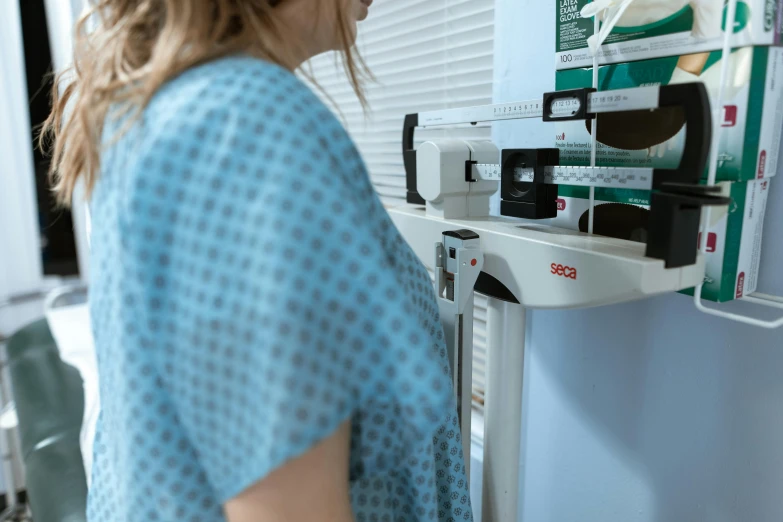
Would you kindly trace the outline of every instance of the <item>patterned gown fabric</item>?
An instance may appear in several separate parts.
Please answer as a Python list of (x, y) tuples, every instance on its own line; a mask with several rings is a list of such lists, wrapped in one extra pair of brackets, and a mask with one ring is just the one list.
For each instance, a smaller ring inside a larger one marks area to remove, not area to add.
[(352, 504), (357, 522), (471, 521), (472, 514), (445, 347), (433, 289), (427, 272), (397, 231), (371, 186), (366, 169), (352, 141), (334, 116), (295, 75), (269, 63), (247, 57), (230, 57), (193, 68), (166, 84), (131, 125), (121, 118), (107, 119), (100, 177), (93, 196), (91, 313), (98, 355), (101, 397), (88, 515), (90, 522), (150, 521), (223, 522), (222, 504), (332, 434), (346, 420), (352, 420), (350, 471)]

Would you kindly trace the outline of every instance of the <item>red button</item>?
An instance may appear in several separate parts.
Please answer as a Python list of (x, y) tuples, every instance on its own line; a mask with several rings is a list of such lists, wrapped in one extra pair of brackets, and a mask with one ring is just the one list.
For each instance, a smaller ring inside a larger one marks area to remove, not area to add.
[(472, 264), (470, 265), (475, 267), (477, 265), (477, 261), (476, 259), (472, 259), (471, 263)]

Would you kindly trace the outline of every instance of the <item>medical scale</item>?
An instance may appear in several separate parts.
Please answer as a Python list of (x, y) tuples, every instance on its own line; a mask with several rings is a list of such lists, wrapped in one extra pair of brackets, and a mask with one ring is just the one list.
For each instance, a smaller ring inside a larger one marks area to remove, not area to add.
[[(445, 333), (463, 436), (463, 453), (469, 466), (472, 383), (473, 293), (478, 292), (488, 297), (488, 359), (485, 417), (482, 522), (510, 522), (517, 516), (525, 326), (525, 308), (572, 309), (620, 303), (699, 286), (705, 277), (705, 262), (698, 250), (701, 216), (703, 207), (729, 205), (730, 199), (721, 196), (716, 187), (699, 184), (707, 166), (712, 138), (712, 118), (708, 95), (702, 83), (596, 92), (592, 89), (547, 93), (539, 100), (411, 114), (404, 119), (403, 150), (409, 204), (389, 210), (396, 225), (425, 265), (435, 273), (435, 284)], [(685, 149), (678, 169), (582, 167), (560, 165), (558, 149), (498, 149), (492, 143), (451, 140), (429, 141), (414, 149), (415, 128), (532, 118), (555, 120), (591, 120), (598, 114), (627, 111), (675, 111), (685, 124)], [(535, 222), (557, 216), (558, 188), (560, 184), (652, 190), (647, 244), (639, 243), (561, 229)], [(490, 216), (490, 198), (500, 189), (500, 216)]]

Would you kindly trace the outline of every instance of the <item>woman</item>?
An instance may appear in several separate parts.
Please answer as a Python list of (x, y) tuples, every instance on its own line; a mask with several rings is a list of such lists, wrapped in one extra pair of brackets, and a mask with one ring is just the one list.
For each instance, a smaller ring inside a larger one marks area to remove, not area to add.
[(393, 225), (372, 188), (358, 152), (339, 122), (292, 72), (313, 55), (335, 48), (342, 52), (348, 75), (361, 98), (359, 66), (352, 50), (357, 22), (365, 18), (372, 0), (100, 0), (92, 16), (97, 28), (77, 39), (75, 80), (58, 96), (46, 130), (54, 139), (54, 176), (61, 201), (69, 202), (76, 181), (83, 181), (91, 195), (93, 229), (91, 312), (98, 356), (102, 405), (97, 431), (88, 514), (90, 522), (147, 521), (458, 521), (472, 518), (442, 331), (429, 276)]

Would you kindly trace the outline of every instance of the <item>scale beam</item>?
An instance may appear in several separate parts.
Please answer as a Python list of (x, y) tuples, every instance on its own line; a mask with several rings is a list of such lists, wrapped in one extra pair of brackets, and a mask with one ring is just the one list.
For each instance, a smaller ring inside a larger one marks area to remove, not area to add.
[[(507, 120), (534, 118), (545, 118), (545, 100), (539, 99), (517, 102), (423, 112), (418, 114), (418, 127), (427, 127), (464, 124), (473, 124)], [(655, 109), (659, 107), (660, 99), (660, 86), (644, 87), (592, 93), (587, 96), (586, 113), (595, 114), (636, 110)], [(552, 118), (567, 118), (575, 116), (582, 107), (582, 103), (577, 96), (569, 98), (562, 98), (555, 100), (547, 111)]]
[[(609, 188), (647, 190), (653, 190), (653, 176), (654, 170), (650, 168), (598, 167), (551, 167), (544, 167), (541, 182), (551, 185), (564, 185)], [(501, 166), (497, 164), (475, 164), (474, 169), (474, 179), (486, 181), (502, 181), (502, 176)], [(514, 168), (513, 181), (521, 183), (536, 183), (534, 168)]]

